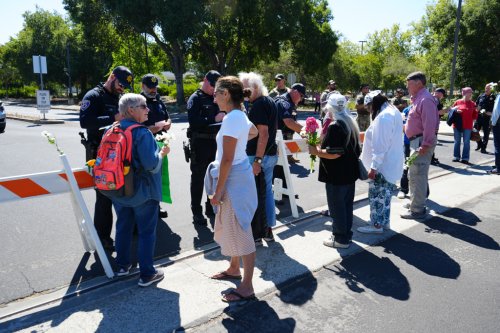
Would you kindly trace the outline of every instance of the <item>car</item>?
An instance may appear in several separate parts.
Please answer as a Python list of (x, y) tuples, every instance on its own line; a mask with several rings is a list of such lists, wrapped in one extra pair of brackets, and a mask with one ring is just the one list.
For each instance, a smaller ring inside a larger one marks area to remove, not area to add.
[(0, 133), (2, 133), (5, 131), (6, 125), (6, 114), (4, 108), (3, 103), (4, 102), (0, 101)]

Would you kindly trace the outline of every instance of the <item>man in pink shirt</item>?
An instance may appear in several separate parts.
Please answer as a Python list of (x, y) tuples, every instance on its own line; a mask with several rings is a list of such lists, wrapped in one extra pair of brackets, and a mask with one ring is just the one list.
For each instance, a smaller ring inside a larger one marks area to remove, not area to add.
[(412, 104), (405, 127), (405, 132), (410, 141), (410, 157), (413, 153), (418, 152), (418, 156), (409, 169), (410, 206), (407, 212), (401, 214), (401, 217), (407, 219), (418, 219), (425, 218), (426, 214), (425, 202), (427, 197), (428, 177), (429, 168), (437, 140), (437, 130), (439, 127), (439, 118), (436, 101), (426, 88), (426, 76), (421, 72), (415, 72), (407, 75), (407, 87), (411, 97)]

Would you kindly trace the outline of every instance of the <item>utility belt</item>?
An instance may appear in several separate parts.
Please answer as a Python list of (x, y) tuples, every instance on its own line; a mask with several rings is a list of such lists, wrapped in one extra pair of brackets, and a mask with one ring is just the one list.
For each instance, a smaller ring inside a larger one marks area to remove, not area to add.
[(217, 133), (202, 133), (194, 131), (190, 129), (188, 129), (187, 132), (187, 137), (190, 139), (216, 139)]

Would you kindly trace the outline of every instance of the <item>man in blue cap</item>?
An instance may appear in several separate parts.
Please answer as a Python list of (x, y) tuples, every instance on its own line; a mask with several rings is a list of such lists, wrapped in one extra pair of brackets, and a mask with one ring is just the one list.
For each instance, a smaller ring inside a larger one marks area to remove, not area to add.
[[(131, 89), (131, 84), (133, 80), (132, 72), (125, 66), (118, 66), (111, 73), (105, 83), (101, 83), (86, 93), (82, 100), (80, 110), (79, 118), (81, 127), (85, 129), (87, 133), (86, 156), (86, 161), (97, 158), (97, 150), (102, 138), (104, 131), (104, 127), (108, 126), (121, 119), (118, 109), (119, 98), (125, 89)], [(96, 190), (96, 197), (94, 217), (94, 224), (98, 235), (104, 248), (110, 251), (114, 251), (113, 241), (111, 234), (113, 219), (111, 200)]]
[[(171, 121), (166, 106), (157, 91), (157, 89), (159, 82), (158, 78), (152, 74), (145, 74), (142, 79), (142, 89), (141, 93), (146, 99), (147, 106), (149, 110), (148, 119), (143, 124), (149, 128), (154, 135), (163, 133), (169, 130), (171, 126)], [(160, 207), (159, 212), (160, 218), (168, 218), (168, 212), (164, 209)]]

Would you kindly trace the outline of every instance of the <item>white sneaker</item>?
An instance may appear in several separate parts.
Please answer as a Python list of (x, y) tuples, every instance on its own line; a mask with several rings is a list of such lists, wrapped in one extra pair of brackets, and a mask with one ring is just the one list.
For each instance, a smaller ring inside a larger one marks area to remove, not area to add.
[(350, 244), (349, 243), (345, 244), (344, 243), (340, 243), (334, 240), (332, 236), (330, 237), (324, 241), (323, 240), (323, 245), (328, 247), (337, 248), (341, 248), (345, 249), (349, 248)]
[(364, 233), (380, 234), (383, 233), (384, 229), (382, 227), (378, 227), (378, 228), (372, 225), (368, 225), (370, 226), (358, 227), (357, 229), (359, 232)]
[(399, 199), (403, 199), (407, 196), (406, 195), (404, 192), (400, 191), (399, 191), (397, 195), (397, 198)]

